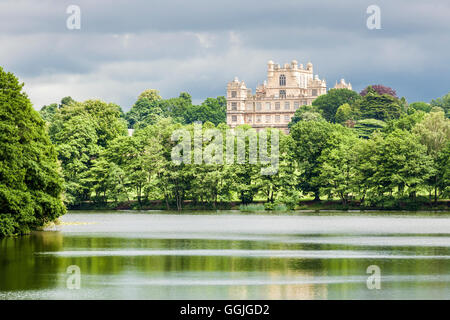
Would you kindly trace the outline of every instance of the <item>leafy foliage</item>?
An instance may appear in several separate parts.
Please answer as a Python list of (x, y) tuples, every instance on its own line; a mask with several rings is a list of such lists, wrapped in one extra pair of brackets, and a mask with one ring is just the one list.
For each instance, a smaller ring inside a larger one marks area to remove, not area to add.
[(409, 105), (409, 109), (411, 109), (415, 111), (422, 111), (428, 113), (431, 111), (432, 107), (431, 105), (425, 102), (414, 102)]
[(335, 121), (338, 123), (344, 123), (354, 117), (354, 113), (352, 108), (351, 107), (348, 103), (345, 103), (338, 108), (335, 117)]
[(379, 93), (369, 90), (369, 92), (360, 100), (355, 104), (356, 109), (358, 109), (360, 113), (361, 118), (366, 119), (375, 119), (384, 121), (399, 118), (402, 113), (406, 108), (406, 103), (388, 94), (384, 94), (380, 95)]
[(56, 156), (56, 152), (47, 134), (45, 123), (39, 115), (33, 108), (26, 94), (22, 91), (23, 86), (13, 74), (5, 72), (0, 68), (0, 183), (0, 236), (27, 233), (33, 229), (57, 218), (65, 212), (61, 197), (63, 187)]
[(387, 124), (383, 121), (375, 119), (361, 119), (363, 120), (358, 120), (354, 125), (353, 127), (359, 137), (367, 139), (375, 132), (377, 131), (381, 131), (386, 125)]
[(183, 92), (176, 98), (162, 99), (157, 90), (150, 89), (143, 92), (125, 117), (130, 128), (142, 128), (148, 125), (153, 125), (163, 118), (171, 118), (174, 122), (182, 124), (189, 124), (199, 121), (203, 123), (209, 121), (216, 125), (226, 122), (226, 100), (224, 97), (208, 98), (200, 105), (193, 105), (191, 96), (187, 92)]
[(301, 172), (300, 178), (298, 185), (303, 192), (309, 193), (313, 193), (316, 200), (320, 198), (320, 188), (323, 182), (316, 178), (319, 175), (321, 163), (320, 159), (321, 153), (337, 144), (341, 135), (349, 134), (350, 130), (340, 125), (331, 124), (323, 121), (317, 122), (300, 121), (291, 128), (291, 136), (294, 141), (293, 149), (295, 160), (298, 164)]
[(351, 105), (359, 99), (361, 98), (356, 92), (348, 89), (330, 89), (327, 94), (322, 95), (315, 99), (312, 103), (312, 105), (318, 108), (321, 112), (323, 116), (327, 121), (332, 122), (336, 122), (335, 116), (337, 111), (340, 106), (346, 103)]
[(119, 136), (123, 136), (127, 134), (126, 125), (125, 121), (121, 118), (122, 113), (120, 107), (111, 103), (106, 103), (99, 100), (88, 100), (84, 102), (74, 102), (62, 108), (58, 109), (50, 126), (49, 131), (52, 141), (56, 146), (58, 153), (58, 157), (61, 163), (65, 180), (66, 197), (65, 201), (70, 204), (79, 203), (90, 199), (93, 184), (88, 174), (90, 169), (94, 166), (96, 160), (102, 152), (115, 137)]
[(446, 118), (450, 118), (450, 92), (448, 93), (442, 97), (431, 101), (430, 105), (432, 106), (430, 107), (438, 107), (442, 109), (444, 111)]
[(304, 105), (297, 109), (288, 126), (290, 128), (295, 124), (300, 121), (324, 121), (326, 120), (322, 117), (321, 113), (317, 107), (310, 105)]
[(196, 121), (200, 121), (204, 123), (209, 121), (215, 125), (226, 122), (226, 98), (221, 96), (216, 98), (208, 98), (199, 106), (192, 105), (188, 107), (183, 116), (184, 118), (184, 123), (188, 124)]

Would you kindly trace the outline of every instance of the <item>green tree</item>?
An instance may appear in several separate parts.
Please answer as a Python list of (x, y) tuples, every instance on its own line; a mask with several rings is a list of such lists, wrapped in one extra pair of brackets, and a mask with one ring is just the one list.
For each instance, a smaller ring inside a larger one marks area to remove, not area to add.
[(375, 119), (362, 119), (360, 120), (359, 120), (354, 124), (353, 129), (355, 130), (359, 137), (367, 139), (371, 136), (374, 132), (383, 130), (383, 129), (386, 125), (387, 124), (383, 121)]
[(411, 109), (417, 111), (424, 111), (422, 112), (428, 113), (431, 111), (432, 107), (431, 105), (425, 102), (414, 102), (410, 104), (409, 103), (409, 107), (408, 112), (410, 108)]
[(351, 105), (361, 98), (359, 94), (354, 91), (347, 89), (330, 89), (327, 94), (322, 95), (315, 99), (312, 103), (312, 105), (317, 107), (321, 111), (323, 116), (327, 121), (332, 122), (336, 122), (335, 116), (337, 111), (340, 106), (346, 103)]
[(67, 96), (63, 98), (62, 97), (60, 104), (59, 103), (59, 108), (62, 108), (69, 105), (73, 103), (74, 103), (78, 102), (76, 101), (72, 98), (73, 97)]
[(424, 117), (423, 121), (416, 124), (412, 131), (419, 137), (419, 141), (427, 148), (427, 153), (433, 160), (434, 173), (430, 178), (429, 183), (428, 181), (429, 191), (434, 190), (434, 199), (436, 203), (439, 196), (444, 193), (447, 186), (445, 183), (445, 175), (446, 171), (445, 168), (449, 165), (445, 157), (445, 147), (450, 143), (450, 120), (444, 116), (444, 112), (431, 112)]
[(91, 188), (89, 181), (84, 181), (90, 168), (93, 164), (93, 162), (100, 154), (101, 148), (98, 144), (98, 137), (96, 133), (96, 122), (87, 114), (81, 114), (66, 118), (59, 114), (50, 128), (51, 138), (56, 147), (63, 171), (65, 190), (65, 201), (69, 204), (77, 204), (90, 198)]
[[(157, 174), (161, 167), (162, 157), (162, 146), (155, 136), (147, 135), (147, 130), (136, 130), (133, 136), (120, 136), (113, 140), (110, 145), (105, 151), (106, 163), (101, 166), (103, 168), (100, 177), (104, 184), (99, 186), (110, 186), (104, 189), (106, 194), (107, 189), (109, 189), (114, 196), (115, 200), (128, 188), (132, 189), (137, 199), (140, 206), (142, 206), (143, 197), (147, 200), (149, 193), (154, 186)], [(118, 183), (123, 187), (119, 188), (111, 188), (110, 183)]]
[(444, 111), (446, 118), (450, 118), (450, 92), (443, 96), (443, 97), (432, 100), (430, 104), (432, 108), (433, 107), (440, 107)]
[(41, 108), (39, 112), (42, 117), (46, 122), (51, 124), (53, 121), (58, 109), (64, 107), (73, 103), (76, 103), (75, 99), (74, 101), (70, 96), (62, 98), (62, 99), (59, 105), (55, 103), (49, 105), (45, 105)]
[[(296, 189), (297, 184), (300, 177), (300, 171), (291, 150), (294, 144), (293, 140), (290, 136), (285, 135), (279, 130), (279, 163), (276, 172), (270, 175), (264, 175), (260, 174), (256, 176), (258, 180), (257, 184), (259, 187), (259, 193), (266, 198), (268, 202), (272, 203), (276, 202), (283, 203), (292, 210), (297, 205), (300, 194)], [(273, 131), (278, 129), (270, 129), (268, 136), (268, 142)]]
[(310, 105), (304, 105), (297, 109), (294, 115), (291, 119), (291, 121), (288, 125), (288, 128), (290, 128), (295, 124), (300, 121), (325, 121), (317, 107)]
[(125, 117), (128, 122), (129, 128), (134, 128), (135, 124), (152, 115), (162, 115), (162, 110), (158, 107), (157, 102), (162, 100), (161, 96), (160, 96), (158, 91), (153, 89), (149, 89), (144, 91), (139, 95), (137, 100)]
[(397, 129), (405, 130), (410, 131), (414, 128), (415, 125), (423, 120), (426, 115), (426, 113), (420, 110), (418, 111), (414, 111), (410, 113), (406, 114), (403, 114), (399, 119), (395, 119), (388, 121), (382, 130), (385, 133), (390, 133)]
[(58, 105), (55, 103), (48, 105), (44, 105), (39, 112), (42, 118), (48, 123), (54, 122), (53, 121), (53, 119), (58, 109)]
[(40, 116), (33, 108), (26, 94), (22, 91), (23, 86), (13, 74), (5, 72), (0, 68), (0, 184), (0, 236), (6, 236), (27, 233), (33, 229), (57, 218), (65, 213), (65, 208), (62, 201), (62, 181), (59, 171), (55, 150), (51, 143), (46, 131), (45, 123)]
[(245, 144), (245, 161), (240, 164), (237, 158), (238, 149), (238, 137), (233, 138), (235, 139), (234, 146), (235, 162), (233, 166), (232, 166), (234, 174), (234, 188), (236, 193), (242, 204), (246, 204), (251, 203), (258, 192), (260, 188), (261, 165), (250, 163), (250, 143), (253, 138), (258, 143), (256, 132), (252, 127), (246, 124), (238, 126), (235, 130), (236, 134), (240, 130), (245, 133), (245, 139), (243, 139)]
[(364, 183), (369, 194), (371, 201), (375, 203), (379, 203), (383, 201), (384, 197), (391, 196), (395, 193), (400, 197), (404, 196), (405, 192), (408, 192), (410, 197), (414, 198), (417, 191), (425, 184), (427, 180), (433, 173), (432, 159), (426, 154), (426, 147), (421, 144), (417, 136), (407, 131), (398, 129), (384, 137), (380, 134), (374, 134), (371, 139), (364, 144), (364, 149), (360, 151), (361, 157), (360, 169)]
[(348, 103), (346, 103), (342, 105), (337, 109), (335, 117), (335, 121), (338, 123), (343, 123), (353, 118), (353, 111), (351, 107)]
[[(216, 208), (219, 201), (231, 199), (232, 188), (234, 187), (234, 179), (235, 175), (233, 169), (233, 165), (227, 164), (225, 161), (225, 155), (222, 151), (222, 158), (218, 158), (219, 162), (209, 161), (205, 157), (202, 164), (195, 164), (191, 165), (193, 172), (193, 179), (190, 188), (190, 196), (194, 202), (207, 202)], [(216, 127), (211, 122), (207, 122), (202, 125), (203, 135), (203, 145), (204, 151), (211, 144), (219, 141), (215, 141), (216, 137), (211, 137), (206, 135), (206, 130), (216, 129), (220, 132), (222, 140), (222, 148), (226, 147), (225, 135), (228, 128), (224, 123)]]
[(358, 169), (359, 152), (359, 140), (353, 131), (348, 130), (341, 133), (337, 140), (336, 147), (324, 149), (318, 160), (321, 163), (319, 180), (321, 181), (321, 192), (331, 198), (337, 196), (341, 199), (343, 205), (346, 205), (352, 196), (360, 191), (359, 187), (360, 177)]
[(399, 99), (388, 94), (381, 95), (373, 90), (369, 90), (367, 94), (361, 99), (355, 103), (355, 108), (359, 110), (360, 116), (363, 119), (373, 119), (385, 121), (399, 118), (402, 113), (406, 108), (406, 101)]
[(226, 100), (224, 96), (220, 96), (216, 98), (208, 98), (199, 106), (192, 105), (185, 111), (184, 118), (184, 122), (187, 124), (192, 123), (196, 121), (200, 121), (204, 123), (208, 121), (212, 122), (216, 126), (221, 123), (226, 123)]
[(97, 100), (88, 100), (84, 102), (73, 102), (61, 108), (59, 108), (49, 129), (50, 136), (52, 141), (56, 146), (58, 153), (58, 157), (61, 163), (65, 180), (66, 196), (66, 202), (70, 204), (78, 204), (82, 201), (89, 200), (93, 189), (93, 181), (89, 177), (89, 172), (94, 163), (104, 148), (117, 137), (127, 135), (126, 123), (121, 117), (121, 110), (119, 106), (111, 103), (107, 103)]
[(450, 141), (448, 141), (446, 145), (439, 153), (436, 162), (437, 172), (437, 176), (441, 177), (438, 183), (438, 187), (441, 191), (441, 194), (438, 196), (446, 197), (446, 198), (450, 197)]
[(301, 121), (291, 127), (291, 136), (294, 141), (293, 156), (297, 162), (301, 173), (300, 180), (298, 185), (304, 193), (313, 193), (315, 200), (320, 200), (320, 188), (324, 182), (317, 178), (320, 174), (321, 162), (320, 157), (324, 150), (334, 147), (337, 143), (340, 136), (347, 133), (349, 129), (340, 125), (331, 124), (324, 121), (315, 122), (307, 121)]

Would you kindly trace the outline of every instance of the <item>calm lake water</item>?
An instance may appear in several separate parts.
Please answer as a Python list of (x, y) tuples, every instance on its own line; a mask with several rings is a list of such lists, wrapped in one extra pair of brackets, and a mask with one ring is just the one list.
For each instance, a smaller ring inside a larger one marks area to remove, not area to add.
[[(24, 237), (0, 239), (0, 299), (450, 299), (450, 215), (423, 213), (313, 213), (298, 212), (280, 215), (263, 213), (257, 214), (243, 214), (237, 211), (220, 211), (185, 213), (154, 211), (139, 212), (131, 211), (91, 212), (69, 212), (62, 219), (62, 224), (52, 230), (34, 233)], [(381, 272), (381, 290), (367, 288), (367, 267), (377, 265)], [(78, 266), (81, 272), (80, 289), (67, 289), (67, 281), (70, 276), (66, 269), (72, 265)]]

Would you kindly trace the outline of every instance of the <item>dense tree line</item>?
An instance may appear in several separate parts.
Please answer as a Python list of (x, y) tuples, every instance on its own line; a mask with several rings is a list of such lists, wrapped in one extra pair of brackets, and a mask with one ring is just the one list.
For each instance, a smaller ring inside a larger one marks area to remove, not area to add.
[[(64, 179), (65, 193), (65, 202), (69, 205), (76, 205), (86, 201), (92, 201), (100, 203), (127, 201), (136, 199), (140, 205), (145, 200), (162, 197), (168, 206), (172, 201), (180, 205), (185, 197), (186, 184), (193, 178), (182, 171), (183, 175), (178, 172), (170, 160), (170, 151), (174, 144), (170, 140), (172, 131), (183, 126), (192, 129), (193, 121), (202, 121), (212, 124), (222, 124), (225, 131), (226, 101), (224, 97), (208, 98), (199, 106), (193, 105), (189, 94), (182, 92), (178, 98), (162, 99), (157, 90), (146, 90), (140, 94), (137, 100), (128, 113), (124, 114), (119, 105), (96, 100), (78, 102), (69, 97), (63, 98), (61, 102), (42, 107), (40, 113), (47, 122), (49, 134), (58, 153)], [(221, 188), (216, 187), (216, 203), (227, 187)], [(127, 128), (135, 129), (135, 133), (129, 137)], [(211, 189), (198, 186), (199, 192)], [(203, 202), (204, 195), (199, 196)]]
[(141, 93), (137, 100), (125, 117), (130, 128), (141, 128), (155, 123), (162, 118), (172, 118), (175, 123), (188, 124), (198, 121), (204, 122), (209, 121), (217, 125), (217, 124), (226, 122), (226, 100), (224, 97), (208, 98), (200, 105), (193, 105), (191, 97), (188, 93), (182, 92), (178, 98), (162, 99), (157, 90), (150, 89)]
[[(209, 98), (200, 106), (193, 106), (189, 94), (181, 93), (179, 97), (165, 100), (161, 98), (156, 90), (145, 90), (127, 114), (123, 114), (119, 106), (98, 101), (77, 102), (67, 97), (50, 112), (46, 106), (41, 112), (49, 123), (50, 136), (58, 151), (65, 180), (65, 201), (71, 205), (78, 205), (88, 200), (101, 204), (115, 204), (136, 200), (139, 207), (152, 200), (161, 200), (167, 208), (181, 209), (186, 199), (196, 203), (209, 203), (213, 208), (220, 202), (235, 200), (247, 203), (257, 200), (265, 200), (268, 208), (275, 203), (282, 203), (293, 209), (301, 197), (340, 199), (343, 205), (356, 201), (365, 205), (389, 205), (403, 200), (414, 201), (420, 196), (434, 202), (449, 195), (450, 121), (446, 113), (448, 100), (445, 96), (429, 104), (421, 103), (408, 104), (404, 98), (399, 99), (394, 90), (380, 85), (367, 87), (361, 94), (345, 89), (333, 89), (316, 99), (311, 106), (303, 106), (296, 113), (290, 124), (290, 135), (280, 134), (280, 165), (275, 175), (261, 175), (262, 164), (204, 164), (174, 164), (171, 160), (171, 151), (175, 144), (171, 139), (172, 132), (183, 127), (193, 135), (193, 121), (203, 121), (203, 130), (214, 128), (220, 130), (225, 137), (228, 127), (224, 122), (225, 98)], [(133, 136), (127, 135), (127, 126), (135, 129)], [(241, 130), (252, 130), (249, 126), (243, 125)], [(203, 141), (204, 148), (209, 144)], [(226, 149), (225, 139), (222, 147)]]

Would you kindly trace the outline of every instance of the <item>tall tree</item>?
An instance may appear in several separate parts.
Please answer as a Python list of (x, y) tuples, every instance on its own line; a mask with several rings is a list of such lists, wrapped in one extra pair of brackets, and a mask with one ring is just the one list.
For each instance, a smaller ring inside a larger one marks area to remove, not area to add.
[(358, 150), (360, 141), (352, 131), (344, 131), (338, 138), (336, 146), (332, 148), (328, 148), (323, 151), (319, 159), (321, 163), (321, 167), (319, 171), (321, 184), (321, 192), (330, 197), (338, 196), (341, 200), (343, 205), (347, 204), (351, 196), (359, 192), (359, 182), (358, 161), (359, 155)]
[(318, 178), (320, 174), (321, 162), (320, 157), (324, 151), (329, 148), (333, 148), (338, 142), (341, 136), (352, 130), (340, 125), (333, 124), (323, 121), (316, 122), (308, 121), (300, 121), (291, 128), (291, 136), (294, 141), (294, 147), (292, 151), (297, 162), (301, 173), (300, 177), (299, 186), (304, 193), (313, 193), (315, 200), (320, 200), (320, 188), (323, 183)]
[(47, 133), (45, 123), (40, 116), (33, 108), (26, 94), (22, 91), (23, 86), (13, 74), (5, 72), (0, 67), (0, 204), (0, 236), (4, 236), (27, 233), (34, 228), (53, 220), (65, 213), (65, 208), (62, 201), (62, 181), (59, 171), (55, 150), (51, 143)]
[(445, 149), (450, 142), (450, 119), (445, 118), (444, 112), (432, 112), (427, 114), (423, 120), (415, 125), (413, 132), (418, 135), (420, 141), (425, 147), (426, 145), (428, 155), (433, 159), (434, 174), (430, 178), (428, 185), (434, 192), (434, 199), (436, 203), (440, 194), (443, 194), (447, 187), (445, 184), (445, 179), (446, 167), (450, 165), (445, 157), (446, 154)]
[(66, 202), (72, 204), (76, 204), (82, 201), (89, 200), (92, 192), (93, 182), (89, 177), (89, 172), (95, 161), (99, 156), (102, 150), (108, 146), (117, 136), (127, 136), (126, 123), (121, 116), (121, 110), (119, 106), (112, 103), (108, 103), (98, 100), (88, 100), (84, 102), (73, 102), (63, 108), (59, 108), (49, 129), (50, 136), (58, 151), (58, 157), (61, 162), (65, 179), (66, 193)]

